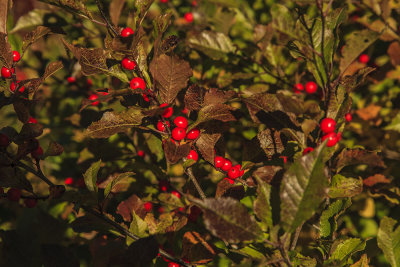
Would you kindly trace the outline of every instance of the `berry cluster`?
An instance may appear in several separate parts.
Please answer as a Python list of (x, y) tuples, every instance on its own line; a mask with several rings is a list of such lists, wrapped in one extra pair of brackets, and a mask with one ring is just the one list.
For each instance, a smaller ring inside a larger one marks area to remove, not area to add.
[(244, 170), (241, 169), (241, 165), (239, 164), (232, 166), (232, 164), (231, 160), (224, 158), (220, 156), (216, 156), (215, 159), (215, 168), (219, 169), (227, 174), (227, 177), (223, 178), (228, 180), (230, 184), (233, 184), (235, 179), (239, 178), (240, 177), (244, 174)]
[(313, 94), (317, 92), (318, 87), (316, 83), (312, 81), (310, 81), (306, 83), (305, 88), (302, 83), (297, 83), (293, 88), (294, 92), (296, 93), (300, 93), (304, 91), (304, 89), (309, 94)]
[[(16, 188), (11, 188), (7, 191), (6, 195), (8, 200), (14, 202), (19, 202), (21, 198), (25, 199), (23, 200), (26, 207), (31, 208), (35, 207), (37, 204), (37, 199), (28, 197), (23, 197), (20, 189)], [(4, 190), (1, 186), (0, 188), (0, 194), (3, 195), (4, 195)]]
[[(4, 66), (1, 69), (1, 76), (5, 79), (10, 79), (15, 72), (15, 70), (14, 68), (10, 68), (10, 69)], [(20, 81), (17, 80), (15, 84), (15, 82), (11, 82), (10, 86), (10, 90), (14, 93), (16, 89), (17, 90), (21, 93), (23, 93), (25, 90), (24, 86), (21, 86), (20, 88), (19, 83)], [(21, 57), (20, 53), (18, 51), (14, 51), (12, 52), (13, 56), (13, 62), (15, 63), (19, 61), (20, 61)]]

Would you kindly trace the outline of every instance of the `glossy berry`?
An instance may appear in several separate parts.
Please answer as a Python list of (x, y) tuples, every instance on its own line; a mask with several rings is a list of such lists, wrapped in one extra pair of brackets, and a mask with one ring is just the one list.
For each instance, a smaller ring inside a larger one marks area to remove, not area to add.
[(145, 156), (145, 152), (143, 150), (139, 150), (137, 153), (138, 156), (140, 157), (144, 157)]
[(348, 122), (352, 121), (352, 114), (350, 113), (346, 113), (345, 116), (346, 121)]
[(38, 122), (35, 118), (31, 117), (28, 119), (28, 123), (31, 123), (36, 124)]
[(100, 102), (98, 101), (93, 101), (97, 99), (98, 99), (98, 95), (96, 94), (91, 94), (88, 99), (94, 102), (91, 103), (92, 106), (96, 106), (99, 105)]
[(331, 147), (335, 145), (339, 141), (337, 137), (336, 133), (332, 132), (327, 134), (322, 137), (322, 141), (328, 140), (327, 143), (327, 147)]
[(130, 86), (133, 90), (138, 89), (142, 89), (143, 91), (146, 87), (145, 81), (141, 78), (140, 77), (137, 77), (133, 78), (130, 82)]
[(330, 118), (325, 118), (321, 121), (320, 126), (320, 127), (323, 133), (326, 134), (330, 133), (335, 131), (336, 125), (336, 123), (334, 119)]
[(175, 195), (176, 197), (181, 198), (181, 197), (180, 193), (174, 190), (170, 192), (172, 193), (171, 194)]
[(67, 78), (68, 83), (71, 83), (69, 84), (74, 83), (76, 82), (76, 78), (72, 76)]
[(368, 55), (366, 54), (361, 54), (359, 58), (359, 62), (365, 64), (367, 64), (368, 63), (370, 59)]
[(168, 267), (179, 267), (181, 266), (177, 263), (173, 262), (169, 262), (168, 265)]
[(128, 58), (124, 58), (121, 63), (122, 67), (125, 69), (129, 70), (133, 70), (136, 66), (136, 65), (135, 61), (131, 60)]
[(145, 94), (143, 94), (143, 98), (145, 102), (149, 102), (150, 101), (149, 97)]
[(24, 203), (26, 207), (30, 208), (34, 208), (37, 204), (37, 200), (35, 199), (27, 198), (29, 199), (24, 199)]
[(303, 84), (299, 83), (295, 85), (293, 89), (295, 93), (300, 93), (305, 90), (304, 89), (304, 88)]
[(1, 70), (1, 75), (3, 78), (7, 78), (6, 79), (11, 77), (12, 75), (12, 74), (11, 70), (3, 66)]
[(64, 182), (66, 186), (67, 185), (73, 185), (74, 181), (75, 180), (71, 177), (67, 177)]
[(144, 207), (147, 212), (150, 212), (152, 210), (153, 206), (154, 205), (150, 202), (146, 202), (145, 204), (144, 202)]
[(222, 180), (227, 180), (230, 184), (234, 184), (234, 180), (227, 177), (226, 177)]
[(174, 119), (174, 123), (177, 127), (186, 128), (188, 124), (187, 120), (186, 118), (182, 116), (179, 116)]
[(93, 86), (93, 81), (91, 79), (87, 79), (87, 84), (89, 87)]
[[(162, 115), (164, 118), (168, 118), (172, 116), (173, 112), (173, 108), (171, 107), (167, 107), (169, 108), (166, 108), (162, 114)], [(169, 105), (166, 103), (164, 103), (159, 106), (161, 107), (165, 107)]]
[(195, 161), (199, 160), (198, 159), (198, 154), (195, 150), (191, 150), (188, 156), (187, 155), (187, 159), (191, 159)]
[(229, 169), (227, 174), (230, 179), (235, 179), (239, 177), (240, 177), (240, 165), (237, 165), (233, 166), (233, 167)]
[(197, 139), (200, 133), (199, 129), (195, 128), (192, 129), (187, 133), (186, 138), (190, 140), (194, 140)]
[(0, 133), (0, 147), (6, 147), (10, 144), (10, 140), (8, 136), (4, 134)]
[(230, 170), (232, 167), (232, 162), (228, 159), (224, 159), (224, 162), (222, 167), (221, 168), (222, 170), (226, 172)]
[(167, 180), (161, 180), (159, 183), (159, 190), (165, 192), (168, 190), (169, 186), (169, 184)]
[[(10, 89), (13, 93), (15, 91), (17, 87), (15, 83), (13, 81), (10, 85)], [(21, 87), (17, 90), (21, 93), (23, 93), (25, 89), (25, 87), (23, 86)], [(19, 85), (19, 81), (17, 81), (17, 85)]]
[(217, 168), (221, 168), (223, 165), (225, 160), (224, 158), (220, 156), (216, 156), (215, 159), (215, 167)]
[(7, 198), (11, 201), (18, 202), (20, 200), (21, 196), (21, 190), (16, 188), (12, 188), (8, 190), (7, 194)]
[(121, 31), (121, 37), (125, 37), (124, 38), (128, 37), (133, 34), (134, 34), (133, 28), (132, 30), (130, 27), (127, 27), (125, 28)]
[(17, 51), (13, 51), (13, 60), (14, 62), (18, 62), (20, 60), (21, 56), (19, 52)]
[(318, 88), (316, 83), (311, 81), (309, 82), (307, 82), (305, 86), (305, 89), (307, 93), (312, 94), (316, 93), (317, 89)]
[(186, 132), (184, 128), (177, 127), (172, 130), (172, 138), (177, 141), (179, 141), (185, 138), (186, 134)]
[(161, 3), (168, 3), (168, 0), (160, 0)]
[(39, 158), (43, 155), (43, 151), (42, 147), (38, 146), (38, 148), (32, 152), (31, 151), (31, 156), (36, 159), (41, 159)]
[[(157, 130), (161, 131), (162, 132), (166, 132), (166, 128), (163, 122), (161, 120), (159, 121), (158, 121), (156, 126)], [(165, 123), (169, 128), (170, 126), (170, 125), (168, 121), (165, 121)]]
[(191, 12), (187, 12), (186, 14), (185, 12), (184, 18), (187, 23), (192, 23), (193, 21), (193, 14)]
[(305, 155), (312, 152), (313, 150), (314, 152), (314, 148), (310, 147), (308, 147), (303, 150), (303, 155)]

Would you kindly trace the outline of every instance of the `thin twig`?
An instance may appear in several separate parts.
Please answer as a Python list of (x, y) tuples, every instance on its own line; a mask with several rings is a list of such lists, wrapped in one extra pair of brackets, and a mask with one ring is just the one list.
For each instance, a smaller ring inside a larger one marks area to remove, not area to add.
[(99, 0), (95, 0), (96, 2), (96, 4), (104, 21), (106, 22), (107, 28), (111, 30), (114, 35), (114, 36), (118, 36), (119, 35), (117, 31), (114, 28), (114, 27), (108, 19), (106, 15), (103, 10), (103, 9)]
[(20, 161), (19, 161), (16, 165), (35, 175), (41, 179), (50, 186), (54, 186), (54, 182), (53, 184), (43, 173), (40, 168), (37, 171), (31, 167), (25, 164)]
[[(196, 189), (200, 196), (203, 200), (206, 199), (206, 195), (205, 194), (193, 173), (192, 168), (190, 167), (188, 168), (187, 168), (186, 172), (190, 179), (193, 183)], [(185, 161), (188, 160), (184, 158), (183, 160)]]
[(294, 237), (292, 241), (292, 243), (290, 249), (290, 250), (294, 250), (296, 247), (299, 235), (301, 231), (303, 224), (302, 224), (298, 227), (297, 227), (295, 232)]

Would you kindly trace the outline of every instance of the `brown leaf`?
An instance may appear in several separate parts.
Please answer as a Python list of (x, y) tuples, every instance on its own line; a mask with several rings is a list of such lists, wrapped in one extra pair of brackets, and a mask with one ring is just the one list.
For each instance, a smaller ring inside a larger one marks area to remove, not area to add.
[(181, 144), (177, 144), (173, 141), (170, 139), (166, 139), (165, 143), (164, 144), (164, 151), (166, 159), (169, 163), (174, 164), (184, 157), (187, 157), (191, 149), (191, 147), (192, 143)]
[(230, 197), (239, 200), (243, 198), (245, 194), (245, 191), (243, 185), (232, 185), (227, 179), (223, 179), (217, 184), (217, 188), (215, 196), (215, 198), (226, 197)]
[(375, 119), (378, 115), (381, 109), (381, 106), (377, 106), (377, 105), (372, 104), (362, 109), (356, 110), (356, 113), (361, 119), (366, 120), (370, 120)]
[(189, 63), (181, 59), (175, 55), (170, 56), (163, 54), (158, 57), (152, 60), (150, 64), (150, 71), (156, 81), (158, 85), (159, 95), (162, 103), (172, 103), (181, 89), (185, 88), (189, 79), (193, 74), (191, 69)]
[(43, 133), (43, 127), (41, 124), (35, 123), (27, 123), (25, 124), (24, 124), (19, 134), (17, 139), (20, 140), (35, 138), (39, 136)]
[(214, 159), (215, 155), (214, 150), (215, 145), (220, 138), (225, 127), (221, 127), (221, 123), (214, 123), (210, 122), (204, 127), (204, 131), (201, 132), (200, 136), (196, 141), (196, 146), (204, 159), (212, 164), (214, 164)]
[(61, 61), (54, 61), (56, 62), (51, 62), (46, 68), (45, 72), (42, 78), (43, 80), (46, 79), (51, 76), (59, 70), (63, 68), (64, 67)]
[(364, 185), (370, 187), (374, 186), (374, 185), (379, 183), (383, 183), (387, 184), (391, 182), (390, 180), (383, 175), (381, 174), (376, 174), (374, 175), (369, 177), (363, 180)]
[(213, 120), (223, 121), (221, 122), (235, 121), (236, 119), (231, 112), (231, 111), (235, 109), (225, 104), (213, 104), (211, 105), (207, 105), (200, 109), (197, 120), (191, 126), (191, 128), (193, 128), (199, 124), (202, 123)]
[(360, 164), (366, 164), (371, 167), (380, 167), (384, 169), (385, 165), (381, 157), (375, 152), (359, 149), (344, 149), (337, 157), (335, 164), (338, 173), (343, 167), (351, 165)]
[(34, 31), (27, 33), (24, 37), (23, 43), (22, 46), (22, 51), (25, 52), (28, 47), (41, 38), (48, 34), (61, 33), (63, 33), (63, 31), (59, 29), (54, 28), (50, 28), (43, 26), (38, 26)]
[[(0, 60), (6, 67), (10, 69), (12, 67), (13, 61), (12, 50), (10, 45), (7, 40), (7, 36), (5, 32), (0, 32)], [(3, 7), (1, 8), (2, 12)], [(7, 13), (6, 9), (5, 12)]]
[(395, 66), (400, 65), (400, 46), (399, 42), (395, 41), (390, 44), (388, 48), (387, 53), (389, 55), (392, 65)]
[(47, 156), (57, 156), (62, 154), (64, 150), (63, 146), (57, 143), (57, 142), (52, 141), (49, 145), (47, 150), (45, 154)]
[(283, 175), (283, 171), (282, 167), (278, 166), (269, 165), (267, 166), (263, 166), (258, 168), (254, 171), (252, 175), (258, 177), (267, 183), (269, 183), (270, 184), (274, 178), (277, 179), (278, 177), (280, 181)]
[(215, 255), (215, 251), (202, 237), (199, 233), (193, 231), (191, 232), (186, 232), (183, 237), (182, 250), (183, 250), (182, 254), (182, 258), (186, 258), (190, 263), (195, 264), (205, 264), (211, 261)]
[(219, 104), (223, 103), (227, 101), (236, 95), (237, 94), (233, 91), (223, 91), (216, 88), (211, 88), (207, 91), (206, 92), (204, 98), (204, 106), (209, 105), (215, 104)]
[(119, 18), (123, 8), (126, 0), (113, 0), (110, 4), (109, 9), (110, 17), (111, 21), (114, 25), (118, 25)]
[(206, 90), (202, 87), (198, 86), (197, 84), (193, 84), (187, 90), (184, 98), (185, 106), (189, 111), (196, 111), (200, 110), (203, 104), (204, 100), (204, 96), (206, 92)]
[(272, 112), (278, 110), (283, 110), (283, 108), (280, 102), (277, 98), (275, 94), (263, 93), (259, 93), (261, 94), (254, 94), (248, 98), (244, 99), (244, 101), (246, 104), (250, 114), (254, 122), (260, 123), (260, 122), (256, 114), (262, 110), (266, 112)]
[(123, 217), (124, 221), (131, 222), (132, 220), (132, 211), (133, 211), (142, 219), (144, 219), (146, 215), (146, 211), (144, 207), (144, 203), (141, 200), (137, 195), (133, 195), (124, 201), (123, 201), (118, 205), (116, 213), (121, 215)]
[(22, 98), (16, 98), (13, 103), (14, 109), (18, 118), (21, 122), (25, 123), (29, 120), (30, 116), (29, 110), (30, 108), (30, 101)]
[(280, 131), (273, 131), (273, 132), (269, 129), (268, 128), (263, 131), (258, 133), (257, 137), (260, 143), (260, 147), (263, 149), (266, 154), (268, 158), (271, 158), (273, 155), (281, 153), (284, 149), (280, 135)]

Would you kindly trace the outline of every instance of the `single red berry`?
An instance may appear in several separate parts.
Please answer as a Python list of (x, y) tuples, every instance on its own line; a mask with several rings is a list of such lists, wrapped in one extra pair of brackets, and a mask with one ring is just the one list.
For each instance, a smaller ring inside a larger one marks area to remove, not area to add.
[(159, 183), (159, 190), (165, 192), (168, 190), (169, 186), (169, 182), (166, 180), (161, 180)]
[(345, 116), (346, 121), (348, 122), (352, 121), (352, 114), (350, 113), (346, 113)]
[(37, 200), (36, 199), (28, 198), (29, 199), (24, 199), (24, 203), (26, 207), (30, 208), (34, 208), (37, 204)]
[(318, 88), (316, 83), (312, 81), (308, 82), (307, 82), (305, 86), (305, 89), (307, 93), (312, 94), (316, 93), (317, 89)]
[(43, 150), (41, 146), (38, 146), (38, 148), (32, 152), (31, 151), (31, 156), (36, 159), (40, 159), (40, 158), (43, 154)]
[(185, 108), (180, 111), (184, 114), (187, 114), (188, 112), (187, 108), (185, 106)]
[(121, 63), (122, 67), (128, 70), (133, 70), (136, 66), (136, 65), (135, 61), (131, 60), (128, 58), (124, 58)]
[(179, 267), (181, 266), (177, 263), (173, 262), (169, 262), (168, 265), (168, 267)]
[(160, 206), (158, 209), (159, 214), (160, 213), (164, 213), (165, 210), (163, 206)]
[(104, 91), (102, 92), (97, 92), (98, 95), (104, 96), (109, 95), (109, 92)]
[(336, 125), (336, 123), (334, 119), (330, 118), (325, 118), (321, 121), (320, 126), (320, 127), (323, 133), (326, 134), (330, 133), (335, 131)]
[(245, 171), (243, 169), (241, 170), (240, 171), (240, 177), (244, 175)]
[[(168, 118), (172, 116), (173, 112), (173, 108), (171, 107), (167, 107), (169, 108), (166, 108), (162, 114), (162, 115), (164, 118)], [(169, 105), (166, 103), (164, 103), (159, 106), (161, 107), (165, 107)]]
[(185, 117), (181, 116), (177, 116), (174, 120), (174, 122), (177, 127), (186, 128), (188, 124), (187, 119)]
[(121, 37), (125, 37), (124, 38), (128, 37), (133, 34), (134, 34), (133, 28), (132, 30), (130, 27), (127, 27), (125, 28), (121, 31)]
[(299, 83), (295, 85), (293, 89), (295, 93), (301, 93), (301, 91), (304, 91), (304, 87), (303, 84)]
[(281, 156), (278, 158), (282, 158), (283, 159), (283, 163), (286, 164), (287, 162), (287, 156)]
[(73, 185), (74, 183), (74, 179), (71, 177), (67, 177), (64, 182), (66, 186), (67, 185)]
[(93, 101), (97, 99), (98, 99), (98, 95), (96, 94), (91, 94), (88, 99), (94, 102), (91, 103), (92, 106), (96, 106), (99, 105), (100, 102), (98, 101)]
[(225, 159), (224, 158), (220, 156), (216, 156), (215, 159), (215, 167), (217, 168), (221, 168), (224, 164)]
[(199, 160), (198, 159), (198, 154), (195, 150), (191, 150), (188, 156), (187, 155), (187, 159), (191, 159), (195, 161)]
[(18, 202), (21, 197), (21, 190), (16, 188), (12, 188), (8, 190), (7, 194), (7, 198), (11, 201)]
[(144, 207), (147, 212), (150, 212), (152, 210), (153, 206), (154, 205), (150, 202), (146, 202), (145, 204), (144, 202)]
[(187, 23), (192, 23), (193, 21), (193, 16), (192, 12), (189, 12), (185, 13), (184, 17)]
[(20, 60), (21, 56), (19, 52), (17, 51), (13, 51), (13, 60), (14, 62), (18, 62)]
[(36, 124), (38, 122), (35, 118), (31, 117), (28, 119), (28, 123), (31, 123)]
[(93, 86), (93, 81), (91, 79), (87, 79), (87, 84), (89, 87)]
[(168, 3), (168, 0), (160, 0), (161, 3)]
[(228, 159), (224, 159), (224, 162), (222, 167), (221, 168), (222, 170), (226, 172), (230, 170), (232, 166), (232, 162)]
[(308, 147), (303, 150), (303, 155), (305, 155), (312, 152), (313, 150), (314, 152), (314, 148), (310, 147)]
[(192, 129), (187, 133), (186, 138), (192, 140), (193, 140), (197, 139), (200, 133), (199, 129), (195, 128)]
[(239, 177), (240, 177), (240, 166), (237, 165), (233, 166), (233, 167), (229, 169), (227, 174), (230, 179), (235, 179)]
[(335, 146), (338, 141), (337, 134), (333, 132), (327, 134), (322, 137), (322, 141), (328, 140), (327, 142), (327, 146), (330, 147)]
[(136, 77), (132, 79), (130, 83), (130, 87), (134, 90), (136, 89), (140, 89), (145, 90), (146, 86), (145, 82), (142, 78), (138, 77)]
[(227, 180), (230, 184), (234, 184), (234, 180), (227, 177), (225, 177), (224, 180)]
[(174, 190), (170, 192), (172, 193), (171, 194), (175, 195), (176, 197), (181, 198), (181, 197), (180, 193)]
[(367, 64), (368, 63), (370, 59), (368, 55), (366, 54), (361, 54), (359, 58), (359, 62), (365, 64)]
[(338, 132), (337, 135), (338, 143), (342, 138), (342, 133), (340, 132)]
[[(19, 84), (19, 81), (17, 81), (17, 87), (16, 85), (13, 81), (10, 85), (10, 89), (13, 93), (14, 92)], [(23, 93), (25, 89), (25, 87), (23, 86), (21, 87), (20, 87), (18, 91), (21, 93)]]
[(149, 102), (150, 101), (149, 97), (145, 94), (143, 94), (143, 98), (145, 102)]
[(145, 152), (143, 150), (139, 150), (137, 153), (138, 156), (140, 157), (144, 157), (145, 156)]
[(1, 76), (6, 79), (11, 77), (12, 75), (12, 74), (11, 70), (3, 66), (1, 70)]
[(67, 79), (68, 83), (71, 83), (69, 84), (74, 83), (76, 82), (76, 78), (71, 76), (72, 77), (68, 77)]
[(179, 141), (185, 138), (186, 134), (186, 132), (184, 128), (177, 127), (172, 130), (172, 138), (177, 141)]
[(6, 147), (10, 144), (10, 140), (8, 136), (4, 134), (0, 133), (0, 146), (2, 147)]
[(192, 2), (192, 6), (195, 7), (197, 6), (197, 0), (193, 0)]
[[(160, 132), (165, 132), (166, 130), (166, 128), (163, 122), (161, 121), (162, 120), (158, 121), (156, 126), (157, 130), (162, 131)], [(170, 125), (168, 121), (165, 121), (166, 124), (169, 128), (170, 126)]]

